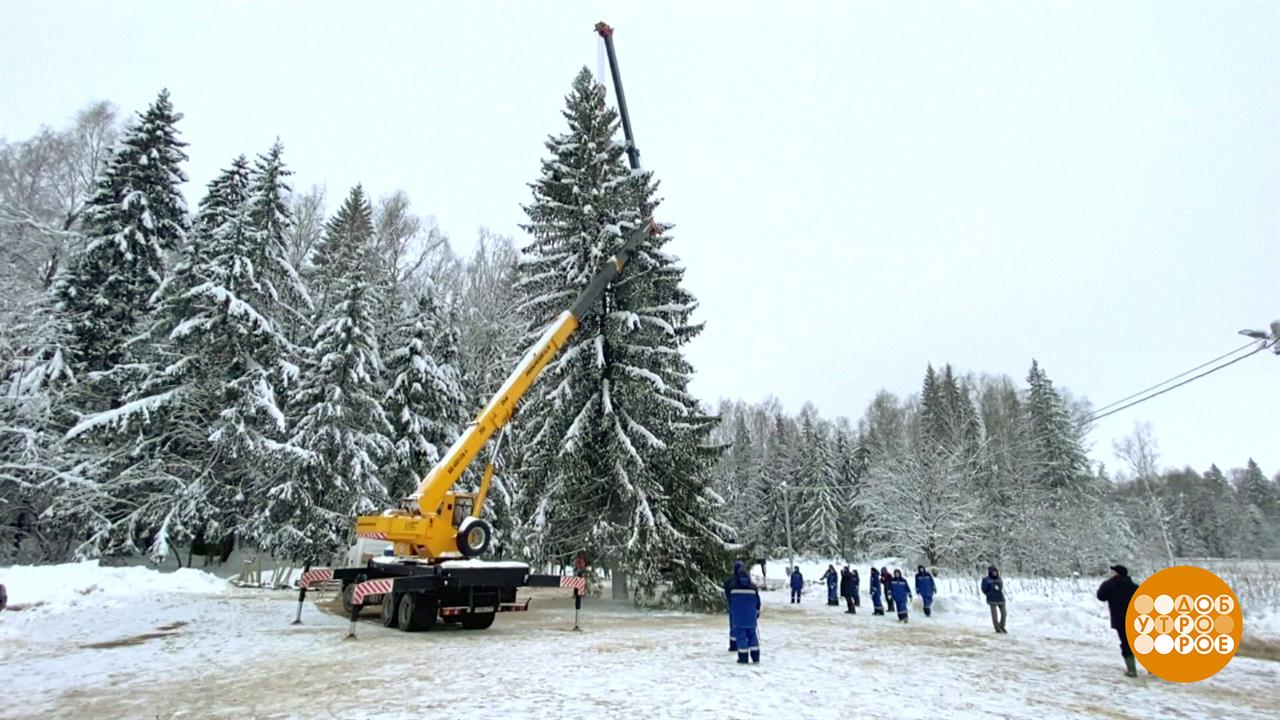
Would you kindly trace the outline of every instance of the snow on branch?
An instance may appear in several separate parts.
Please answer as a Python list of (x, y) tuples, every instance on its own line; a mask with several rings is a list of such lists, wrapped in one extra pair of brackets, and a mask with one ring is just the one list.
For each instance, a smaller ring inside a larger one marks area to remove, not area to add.
[(174, 397), (177, 390), (171, 390), (166, 392), (132, 401), (114, 409), (85, 417), (67, 432), (66, 438), (71, 439), (91, 430), (105, 426), (112, 426), (125, 423), (135, 415), (141, 414), (144, 421), (148, 420), (151, 413), (168, 404)]

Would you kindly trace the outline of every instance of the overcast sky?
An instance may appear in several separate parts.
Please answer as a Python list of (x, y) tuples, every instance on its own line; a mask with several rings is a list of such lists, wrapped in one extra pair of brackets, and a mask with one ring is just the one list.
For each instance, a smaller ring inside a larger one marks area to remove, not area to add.
[[(683, 260), (707, 330), (688, 349), (697, 371), (693, 388), (703, 399), (778, 397), (791, 413), (809, 399), (826, 415), (858, 417), (881, 387), (903, 396), (917, 392), (926, 364), (950, 363), (961, 372), (1007, 373), (1022, 382), (1034, 356), (1057, 385), (1102, 406), (1244, 344), (1235, 332), (1280, 318), (1280, 8), (1277, 2), (1153, 3), (875, 3), (441, 3), (31, 3), (0, 1), (0, 136), (22, 140), (43, 124), (63, 127), (91, 99), (109, 99), (129, 113), (146, 107), (161, 87), (170, 88), (190, 155), (188, 200), (193, 206), (207, 181), (236, 154), (259, 152), (280, 136), (298, 188), (325, 184), (334, 203), (356, 181), (376, 196), (401, 188), (467, 252), (481, 226), (517, 236), (547, 134), (563, 132), (563, 97), (581, 66), (597, 69), (601, 52), (592, 25), (603, 18), (612, 25), (643, 163), (662, 180), (661, 220), (678, 225), (671, 247)], [(1280, 469), (1280, 356), (1263, 353), (1095, 425), (1093, 456), (1113, 466), (1112, 443), (1139, 422), (1152, 423), (1166, 465), (1239, 467), (1252, 455), (1269, 475)]]

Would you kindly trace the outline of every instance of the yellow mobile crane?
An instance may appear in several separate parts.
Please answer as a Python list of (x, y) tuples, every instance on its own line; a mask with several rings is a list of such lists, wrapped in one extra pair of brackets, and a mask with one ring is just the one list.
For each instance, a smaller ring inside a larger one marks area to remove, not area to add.
[[(494, 472), (493, 458), (502, 442), (500, 434), (475, 494), (455, 490), (455, 485), (492, 436), (510, 421), (520, 400), (552, 358), (557, 354), (646, 238), (660, 231), (645, 208), (643, 224), (618, 233), (623, 242), (585, 287), (570, 308), (553, 321), (528, 351), (497, 392), (400, 507), (356, 520), (357, 537), (390, 541), (395, 554), (369, 559), (367, 566), (333, 570), (332, 578), (343, 583), (343, 603), (354, 621), (362, 605), (381, 601), (383, 624), (408, 631), (426, 629), (440, 618), (474, 629), (489, 627), (498, 611), (526, 609), (515, 604), (516, 588), (527, 585), (560, 585), (560, 576), (531, 575), (526, 563), (477, 560), (489, 548), (493, 528), (480, 517)], [(626, 141), (626, 151), (633, 171), (640, 168), (612, 41), (612, 28), (601, 21), (595, 29), (605, 42)]]

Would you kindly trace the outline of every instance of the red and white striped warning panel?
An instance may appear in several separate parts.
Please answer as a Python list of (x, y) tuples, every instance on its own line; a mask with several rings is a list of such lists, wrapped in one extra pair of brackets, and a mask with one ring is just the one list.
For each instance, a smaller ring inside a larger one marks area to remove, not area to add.
[(363, 538), (384, 540), (388, 539), (387, 533), (367, 531), (358, 531), (356, 536)]
[(358, 605), (362, 604), (365, 598), (369, 596), (386, 594), (392, 592), (394, 579), (392, 578), (365, 581), (358, 584), (354, 588), (352, 600), (353, 604)]
[(560, 577), (560, 587), (573, 588), (577, 590), (579, 594), (586, 595), (586, 582), (585, 578), (573, 576)]
[(306, 588), (314, 584), (327, 581), (333, 579), (333, 570), (330, 568), (319, 568), (305, 572), (298, 581), (298, 588)]

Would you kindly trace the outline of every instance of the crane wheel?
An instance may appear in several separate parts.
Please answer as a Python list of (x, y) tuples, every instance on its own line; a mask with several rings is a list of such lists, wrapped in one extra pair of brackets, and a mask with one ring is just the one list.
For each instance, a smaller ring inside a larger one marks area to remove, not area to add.
[(397, 608), (400, 598), (398, 594), (388, 593), (382, 596), (381, 610), (380, 619), (383, 626), (388, 628), (397, 626), (398, 621), (397, 612)]
[(493, 534), (492, 528), (485, 520), (469, 517), (460, 526), (457, 533), (457, 543), (458, 549), (464, 557), (471, 558), (478, 557), (487, 550), (491, 542)]
[(412, 632), (428, 629), (434, 624), (437, 613), (437, 608), (435, 600), (422, 593), (410, 592), (401, 594), (397, 604), (396, 623), (401, 631)]
[(493, 624), (496, 616), (496, 612), (488, 612), (484, 613), (470, 613), (462, 617), (462, 625), (464, 629), (474, 630), (487, 629)]

